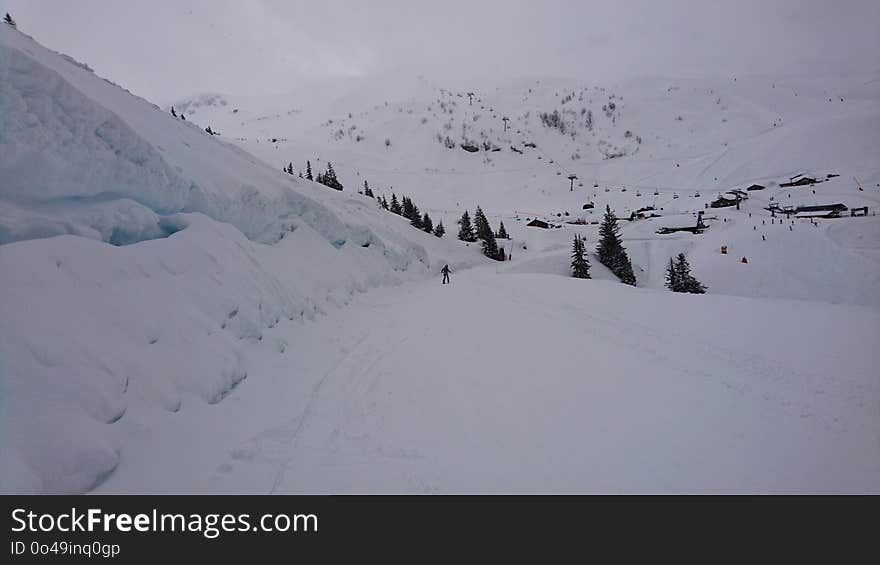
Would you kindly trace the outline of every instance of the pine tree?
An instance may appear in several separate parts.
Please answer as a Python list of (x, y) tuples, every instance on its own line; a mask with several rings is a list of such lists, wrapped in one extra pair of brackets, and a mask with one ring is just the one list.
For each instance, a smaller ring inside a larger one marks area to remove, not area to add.
[(205, 129), (206, 132), (212, 135), (213, 135), (213, 132), (210, 126), (207, 126)]
[(4, 19), (4, 23), (5, 23), (13, 27), (14, 27), (18, 26), (9, 13), (6, 13)]
[(173, 106), (171, 108), (171, 112), (172, 116), (176, 118), (178, 116)]
[(335, 171), (332, 166), (332, 163), (328, 161), (327, 165), (327, 169), (322, 176), (323, 180), (322, 184), (339, 191), (343, 191), (343, 186), (338, 180)]
[(670, 258), (670, 264), (667, 270), (667, 279), (670, 279), (670, 269), (672, 272), (672, 278), (678, 288), (671, 288), (674, 292), (679, 292), (701, 294), (705, 293), (706, 287), (693, 277), (690, 271), (690, 266), (684, 254), (680, 252), (674, 264)]
[(497, 242), (493, 231), (480, 207), (478, 206), (474, 216), (475, 220), (476, 235), (481, 242), (482, 249), (485, 256), (498, 260), (499, 256)]
[(501, 221), (497, 236), (500, 239), (509, 239), (509, 236), (504, 226), (503, 221)]
[(623, 283), (635, 286), (636, 282), (631, 263), (619, 235), (619, 228), (614, 213), (610, 210), (610, 206), (606, 206), (606, 210), (600, 230), (600, 240), (597, 252), (601, 263), (608, 267)]
[(411, 215), (410, 219), (411, 221), (411, 225), (419, 229), (423, 229), (423, 219), (421, 214), (417, 206), (410, 201), (411, 209)]
[(311, 162), (307, 160), (306, 174), (305, 178), (307, 179), (305, 180), (313, 181), (314, 180), (310, 163)]
[(468, 242), (473, 242), (477, 239), (474, 232), (468, 212), (465, 210), (458, 223), (460, 227), (457, 239)]
[(495, 259), (502, 262), (506, 260), (507, 256), (505, 249), (499, 245)]
[(368, 183), (365, 179), (364, 182), (364, 195), (365, 195), (372, 198), (374, 196), (371, 189), (369, 188)]
[(484, 255), (491, 258), (498, 260), (498, 247), (493, 233), (490, 238), (483, 239), (481, 244)]
[(414, 216), (414, 206), (410, 198), (404, 196), (402, 199), (402, 211), (401, 213), (404, 218), (411, 220), (413, 220)]
[(433, 233), (436, 237), (441, 238), (442, 238), (445, 233), (445, 228), (443, 225), (442, 220), (441, 220), (434, 229)]
[(678, 273), (676, 269), (672, 258), (670, 258), (669, 263), (666, 270), (666, 288), (674, 292), (681, 292), (681, 287), (678, 276)]
[(579, 235), (575, 235), (573, 245), (572, 260), (571, 264), (572, 272), (572, 276), (576, 278), (588, 279), (591, 278), (589, 271), (589, 263), (585, 253), (585, 245), (584, 241)]
[(434, 228), (433, 223), (430, 217), (426, 211), (422, 218), (422, 229), (428, 233), (432, 233)]
[(477, 238), (484, 241), (488, 239), (494, 239), (494, 234), (485, 215), (480, 207), (478, 205), (474, 217), (474, 226)]
[(402, 214), (402, 209), (400, 204), (395, 194), (392, 192), (392, 200), (390, 206), (390, 211), (395, 214), (400, 215)]
[(180, 115), (181, 120), (186, 121), (185, 114), (182, 112)]
[(606, 206), (606, 211), (599, 231), (600, 239), (597, 253), (601, 262), (610, 268), (611, 263), (616, 256), (622, 244), (619, 235), (619, 229), (616, 218), (610, 208), (610, 206)]
[(286, 172), (291, 175), (295, 174), (294, 173), (292, 162), (290, 162), (287, 168), (287, 170)]
[(621, 246), (621, 250), (615, 262), (616, 266), (615, 274), (620, 278), (621, 282), (628, 285), (636, 286), (636, 279), (633, 271), (631, 262), (626, 253), (625, 249)]
[(389, 210), (389, 206), (387, 200), (384, 195), (379, 199), (378, 198), (381, 207), (385, 210)]

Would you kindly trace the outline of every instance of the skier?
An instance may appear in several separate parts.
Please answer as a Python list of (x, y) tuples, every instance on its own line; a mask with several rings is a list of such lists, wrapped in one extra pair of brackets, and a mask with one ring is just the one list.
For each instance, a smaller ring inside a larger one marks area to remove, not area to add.
[(443, 275), (443, 279), (442, 284), (446, 284), (449, 283), (449, 276), (450, 270), (447, 263), (442, 269), (441, 272)]

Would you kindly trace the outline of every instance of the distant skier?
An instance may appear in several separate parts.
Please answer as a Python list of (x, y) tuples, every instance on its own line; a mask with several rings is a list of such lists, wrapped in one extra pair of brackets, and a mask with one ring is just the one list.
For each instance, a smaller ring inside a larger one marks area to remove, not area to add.
[(446, 284), (450, 282), (449, 276), (450, 270), (447, 263), (442, 269), (441, 272), (443, 275), (443, 279), (442, 284)]

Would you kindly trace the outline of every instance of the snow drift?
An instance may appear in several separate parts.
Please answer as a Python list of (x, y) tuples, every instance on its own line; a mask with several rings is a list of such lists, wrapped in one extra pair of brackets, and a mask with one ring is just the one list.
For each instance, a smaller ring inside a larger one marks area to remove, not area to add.
[(8, 26), (0, 26), (0, 244), (0, 360), (0, 444), (3, 450), (0, 491), (79, 492), (89, 490), (112, 473), (125, 453), (113, 427), (133, 404), (174, 415), (193, 402), (220, 403), (248, 376), (247, 347), (267, 346), (274, 355), (300, 355), (296, 345), (273, 335), (273, 328), (310, 319), (323, 310), (347, 303), (355, 293), (437, 272), (443, 263), (462, 265), (478, 261), (477, 254), (414, 229), (403, 220), (378, 209), (373, 199), (336, 192), (274, 171), (246, 153), (95, 76), (87, 67), (50, 51)]

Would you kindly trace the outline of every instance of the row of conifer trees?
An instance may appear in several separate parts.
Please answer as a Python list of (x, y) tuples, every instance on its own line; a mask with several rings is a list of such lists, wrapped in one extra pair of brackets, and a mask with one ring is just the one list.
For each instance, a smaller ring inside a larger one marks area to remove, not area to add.
[[(446, 233), (441, 219), (435, 226), (427, 211), (423, 215), (417, 206), (408, 196), (402, 196), (399, 201), (396, 194), (392, 192), (392, 198), (390, 204), (384, 195), (377, 198), (380, 207), (410, 220), (411, 225), (427, 233), (431, 233), (437, 237), (441, 237)], [(372, 193), (365, 180), (365, 194), (372, 197)]]
[[(331, 162), (328, 161), (326, 171), (322, 173), (318, 173), (317, 177), (313, 177), (310, 160), (307, 160), (305, 172), (299, 171), (298, 176), (307, 180), (314, 181), (337, 190), (343, 190), (343, 186), (338, 179)], [(295, 174), (292, 162), (282, 170), (291, 175)], [(368, 196), (372, 196), (371, 192)]]
[(483, 252), (485, 256), (501, 261), (506, 260), (507, 256), (504, 248), (498, 245), (497, 239), (510, 239), (504, 226), (503, 221), (500, 224), (498, 232), (493, 231), (489, 222), (481, 208), (478, 206), (474, 215), (473, 224), (467, 210), (465, 210), (458, 222), (459, 228), (458, 239), (463, 241), (470, 242), (480, 241)]

